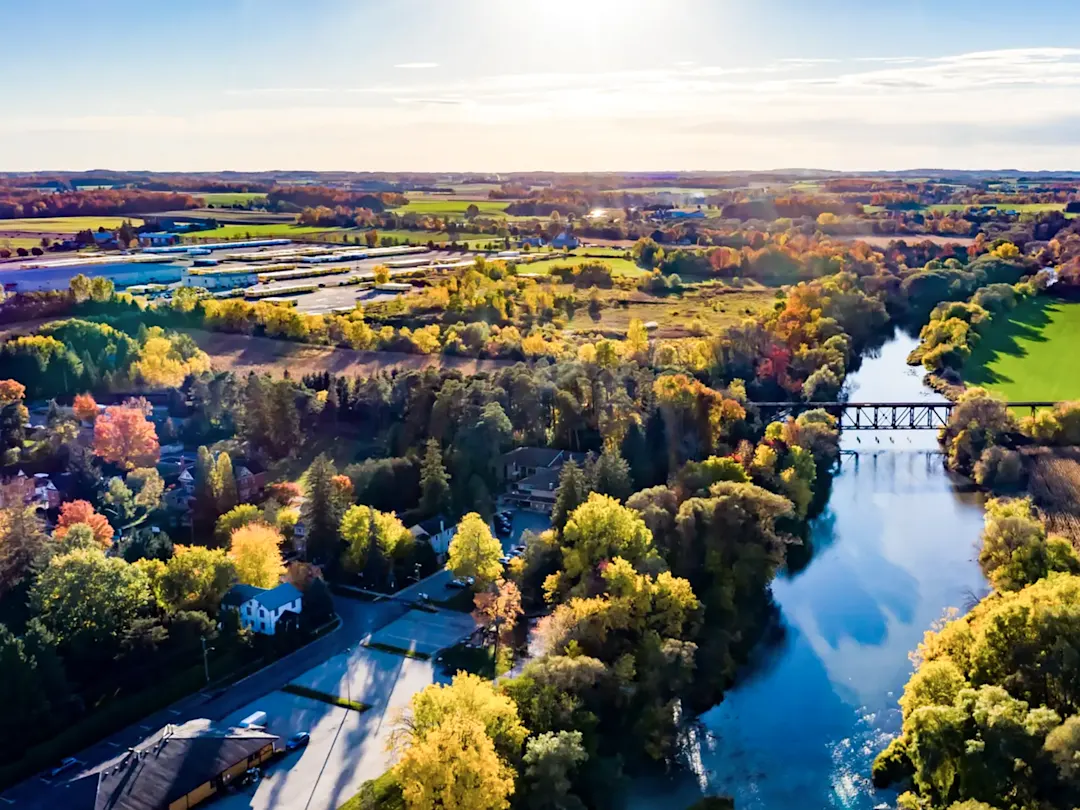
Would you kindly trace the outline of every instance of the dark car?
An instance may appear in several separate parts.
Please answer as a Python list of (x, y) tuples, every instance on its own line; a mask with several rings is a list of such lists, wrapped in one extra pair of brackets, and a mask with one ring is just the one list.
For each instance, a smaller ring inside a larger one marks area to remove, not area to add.
[(310, 741), (310, 735), (307, 731), (302, 731), (291, 736), (286, 742), (285, 746), (287, 751), (292, 751), (307, 746)]

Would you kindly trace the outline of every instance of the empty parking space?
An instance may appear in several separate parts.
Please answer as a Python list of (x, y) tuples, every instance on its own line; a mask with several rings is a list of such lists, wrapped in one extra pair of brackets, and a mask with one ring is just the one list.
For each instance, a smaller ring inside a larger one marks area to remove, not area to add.
[(423, 611), (411, 611), (401, 618), (383, 628), (373, 635), (372, 642), (400, 649), (409, 650), (431, 656), (442, 649), (452, 646), (473, 632), (476, 626), (474, 620), (467, 614), (445, 611), (430, 613)]

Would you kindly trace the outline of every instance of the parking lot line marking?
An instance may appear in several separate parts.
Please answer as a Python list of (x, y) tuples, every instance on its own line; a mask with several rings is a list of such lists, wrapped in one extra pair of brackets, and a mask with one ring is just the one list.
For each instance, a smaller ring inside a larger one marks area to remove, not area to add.
[(144, 725), (140, 725), (139, 727), (144, 730), (148, 731), (152, 730), (150, 726)]
[(181, 712), (177, 710), (171, 709), (167, 710), (171, 715), (177, 716), (181, 715)]
[(111, 746), (115, 748), (121, 748), (120, 744), (111, 741), (107, 741), (107, 745)]

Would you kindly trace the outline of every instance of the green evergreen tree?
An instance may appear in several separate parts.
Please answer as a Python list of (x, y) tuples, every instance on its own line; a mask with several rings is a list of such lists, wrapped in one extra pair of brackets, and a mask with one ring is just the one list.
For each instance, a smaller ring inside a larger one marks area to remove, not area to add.
[(616, 448), (603, 451), (601, 456), (592, 463), (587, 471), (587, 478), (590, 490), (613, 497), (623, 502), (633, 493), (633, 484), (631, 478), (629, 465)]
[(193, 523), (192, 528), (195, 541), (199, 543), (210, 544), (218, 514), (213, 482), (215, 471), (215, 463), (207, 446), (199, 446), (197, 453), (194, 475), (194, 499), (191, 518)]
[(308, 560), (322, 564), (336, 565), (339, 554), (338, 524), (336, 520), (335, 495), (332, 479), (336, 474), (336, 467), (326, 454), (320, 454), (312, 463), (305, 476), (306, 497), (303, 505), (302, 516), (306, 530), (306, 555)]
[(562, 468), (552, 514), (552, 526), (561, 532), (573, 511), (588, 499), (588, 486), (584, 471), (571, 459)]
[(450, 501), (450, 493), (449, 476), (444, 465), (440, 446), (438, 441), (432, 437), (427, 443), (424, 457), (421, 466), (421, 505), (424, 512), (430, 516), (443, 512), (448, 508)]

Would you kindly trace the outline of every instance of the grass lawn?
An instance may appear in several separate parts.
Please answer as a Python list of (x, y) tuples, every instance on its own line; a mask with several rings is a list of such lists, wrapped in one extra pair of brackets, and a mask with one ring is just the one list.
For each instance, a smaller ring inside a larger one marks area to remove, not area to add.
[(239, 204), (246, 204), (253, 200), (265, 200), (267, 194), (252, 192), (224, 192), (218, 193), (196, 192), (187, 192), (195, 196), (202, 198), (206, 205), (225, 206), (229, 206)]
[(578, 266), (588, 262), (600, 261), (610, 266), (615, 276), (622, 276), (635, 277), (648, 275), (649, 271), (639, 266), (634, 261), (616, 257), (592, 258), (581, 255), (575, 255), (565, 256), (557, 255), (550, 258), (519, 265), (519, 272), (525, 272), (550, 273), (553, 267), (566, 266)]
[(23, 248), (29, 250), (35, 247), (41, 247), (41, 239), (37, 237), (6, 237), (0, 234), (0, 248), (6, 248), (14, 251)]
[(301, 226), (290, 223), (223, 225), (215, 229), (192, 232), (190, 241), (243, 239), (250, 238), (288, 238), (294, 236), (309, 236), (315, 234), (337, 234), (344, 233), (343, 229), (328, 228), (320, 226)]
[[(478, 675), (483, 678), (490, 680), (495, 677), (496, 667), (493, 647), (486, 647), (478, 649), (469, 648), (462, 644), (458, 644), (443, 651), (440, 655), (440, 663), (450, 675), (463, 671)], [(512, 660), (505, 655), (500, 654), (503, 666), (499, 667), (500, 674), (509, 670)], [(500, 652), (505, 653), (506, 649)]]
[[(1065, 207), (1065, 203), (1036, 203), (1020, 204), (1003, 202), (999, 204), (989, 203), (988, 206), (1025, 213), (1032, 213), (1058, 210), (1063, 211)], [(971, 204), (940, 204), (928, 207), (932, 210), (945, 213), (953, 211), (963, 211), (972, 206)]]
[(408, 204), (392, 210), (398, 213), (413, 213), (443, 217), (450, 216), (464, 217), (467, 209), (471, 205), (476, 205), (482, 215), (493, 216), (503, 215), (510, 202), (504, 201), (481, 199), (474, 200), (452, 199), (441, 199), (437, 196), (427, 196), (416, 198), (410, 198)]
[(364, 783), (359, 793), (341, 806), (338, 810), (404, 810), (405, 805), (401, 790), (392, 773), (388, 772), (377, 778)]
[(142, 218), (117, 216), (95, 217), (83, 217), (24, 218), (18, 219), (0, 219), (0, 232), (9, 231), (37, 232), (42, 233), (69, 233), (73, 234), (88, 229), (96, 231), (99, 227), (110, 229), (119, 228), (126, 219), (136, 226), (143, 224)]
[(1080, 303), (1070, 303), (1043, 296), (1024, 301), (1011, 312), (996, 319), (990, 330), (976, 347), (965, 366), (964, 377), (968, 383), (987, 387), (1013, 401), (1080, 400), (1080, 374), (1075, 373), (1076, 358), (1080, 352)]
[(721, 294), (690, 291), (680, 296), (661, 297), (632, 301), (624, 306), (617, 303), (605, 304), (596, 319), (585, 305), (578, 308), (568, 326), (575, 332), (600, 332), (610, 336), (624, 336), (631, 320), (637, 318), (644, 322), (655, 321), (659, 326), (653, 337), (664, 338), (685, 337), (691, 335), (689, 328), (694, 321), (700, 321), (707, 331), (714, 332), (726, 327), (735, 325), (756, 312), (772, 307), (775, 301), (775, 290), (763, 287), (746, 290), (726, 290)]

